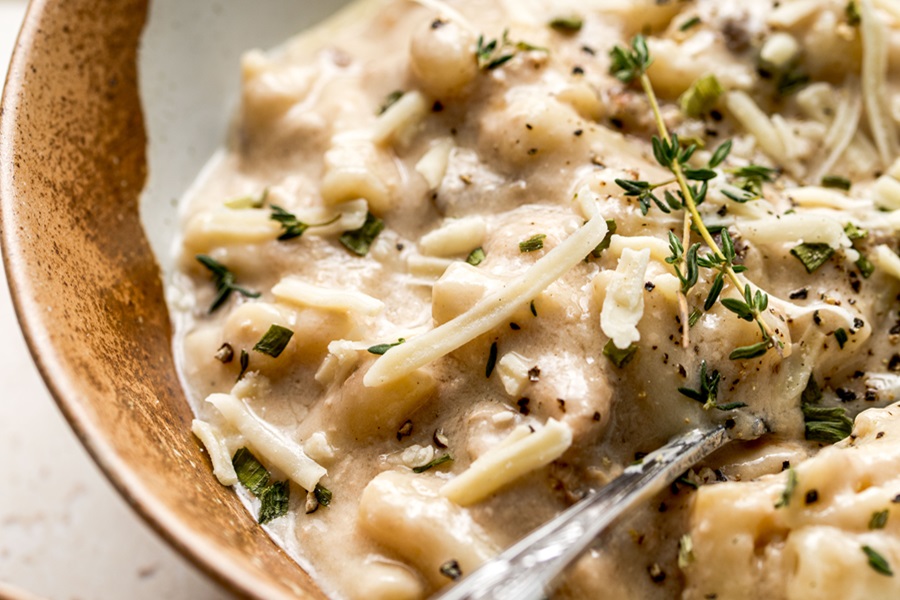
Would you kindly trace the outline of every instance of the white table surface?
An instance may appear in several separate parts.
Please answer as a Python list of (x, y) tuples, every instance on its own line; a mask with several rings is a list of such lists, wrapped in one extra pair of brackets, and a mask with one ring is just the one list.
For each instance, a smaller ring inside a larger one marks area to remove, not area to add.
[[(0, 270), (0, 459), (4, 468), (0, 469), (0, 599), (7, 585), (50, 600), (189, 599), (231, 598), (163, 542), (118, 495), (73, 434), (44, 385), (32, 361), (14, 315), (4, 273)], [(0, 0), (0, 81), (4, 80), (13, 44), (25, 11), (26, 0)]]

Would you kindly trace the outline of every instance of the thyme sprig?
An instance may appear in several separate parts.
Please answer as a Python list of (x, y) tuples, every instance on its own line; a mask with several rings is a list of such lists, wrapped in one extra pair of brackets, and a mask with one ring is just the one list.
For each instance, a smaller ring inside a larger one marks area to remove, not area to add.
[(301, 237), (308, 228), (323, 227), (333, 224), (341, 218), (340, 214), (326, 222), (315, 224), (310, 224), (300, 221), (296, 215), (279, 206), (272, 204), (270, 219), (279, 223), (282, 227), (283, 231), (277, 239), (280, 241), (285, 241), (296, 238)]
[[(665, 204), (653, 193), (661, 184), (616, 180), (628, 195), (638, 197), (643, 215), (647, 213), (651, 202), (667, 213), (662, 207), (683, 209), (685, 213), (682, 240), (670, 233), (670, 249), (672, 253), (667, 262), (672, 265), (682, 284), (680, 303), (683, 323), (688, 321), (687, 293), (696, 283), (701, 266), (718, 271), (704, 306), (709, 310), (721, 294), (726, 278), (737, 290), (743, 290), (743, 299), (724, 298), (721, 304), (740, 317), (757, 323), (762, 334), (761, 342), (734, 350), (729, 357), (736, 360), (759, 356), (772, 347), (782, 346), (762, 316), (768, 305), (768, 296), (760, 290), (754, 290), (737, 275), (744, 268), (734, 264), (735, 254), (732, 242), (723, 229), (723, 249), (716, 241), (702, 219), (698, 207), (706, 197), (709, 181), (717, 177), (716, 168), (724, 162), (731, 150), (731, 142), (725, 142), (716, 149), (706, 167), (694, 169), (687, 164), (697, 148), (693, 143), (683, 148), (676, 134), (669, 133), (647, 70), (653, 61), (643, 35), (637, 35), (632, 40), (630, 49), (616, 45), (610, 52), (610, 73), (624, 83), (639, 82), (649, 102), (659, 134), (652, 139), (653, 154), (657, 162), (671, 172), (678, 187), (677, 196), (668, 191), (664, 193)], [(739, 179), (739, 187), (748, 196), (761, 193), (763, 182), (771, 181), (775, 171), (766, 167), (751, 165), (730, 171)], [(698, 244), (690, 245), (692, 227), (697, 231), (712, 253), (700, 258)], [(686, 346), (689, 327), (683, 327), (683, 341)]]

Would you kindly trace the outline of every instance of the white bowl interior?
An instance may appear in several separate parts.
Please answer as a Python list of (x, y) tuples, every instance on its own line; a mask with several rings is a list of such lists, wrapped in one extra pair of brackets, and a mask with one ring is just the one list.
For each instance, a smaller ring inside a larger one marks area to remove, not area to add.
[(324, 19), (346, 4), (347, 0), (155, 0), (150, 3), (150, 12), (142, 40), (138, 64), (141, 96), (148, 141), (148, 177), (141, 201), (141, 217), (153, 250), (164, 273), (172, 266), (173, 243), (178, 233), (178, 201), (214, 152), (223, 146), (229, 123), (238, 107), (240, 77), (239, 60), (242, 53), (253, 48), (269, 49)]

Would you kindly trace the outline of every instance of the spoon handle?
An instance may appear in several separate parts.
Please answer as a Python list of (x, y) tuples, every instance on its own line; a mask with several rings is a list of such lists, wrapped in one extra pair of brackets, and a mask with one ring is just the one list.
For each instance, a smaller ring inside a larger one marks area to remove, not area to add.
[(731, 440), (729, 433), (723, 426), (710, 429), (694, 429), (675, 438), (637, 463), (626, 468), (623, 474), (597, 492), (581, 500), (439, 595), (432, 600), (541, 600), (550, 594), (552, 581), (589, 546), (610, 523), (636, 505), (645, 502), (701, 459)]

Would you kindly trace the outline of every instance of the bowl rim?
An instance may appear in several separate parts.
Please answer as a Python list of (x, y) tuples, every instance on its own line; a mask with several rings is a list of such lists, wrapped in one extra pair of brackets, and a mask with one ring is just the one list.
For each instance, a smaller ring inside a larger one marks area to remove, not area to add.
[[(299, 597), (287, 593), (285, 587), (261, 580), (224, 552), (213, 541), (191, 527), (168, 509), (118, 455), (90, 414), (70, 390), (72, 375), (61, 362), (36, 302), (36, 293), (30, 282), (26, 261), (22, 257), (24, 242), (14, 207), (19, 198), (15, 183), (17, 179), (14, 165), (16, 130), (24, 75), (32, 47), (44, 23), (45, 10), (52, 0), (30, 0), (15, 43), (0, 102), (0, 251), (15, 314), (30, 354), (47, 389), (82, 445), (116, 491), (155, 533), (202, 572), (230, 592), (240, 597), (286, 599)], [(141, 33), (146, 25), (146, 9), (141, 17)], [(145, 9), (150, 0), (137, 0)]]

